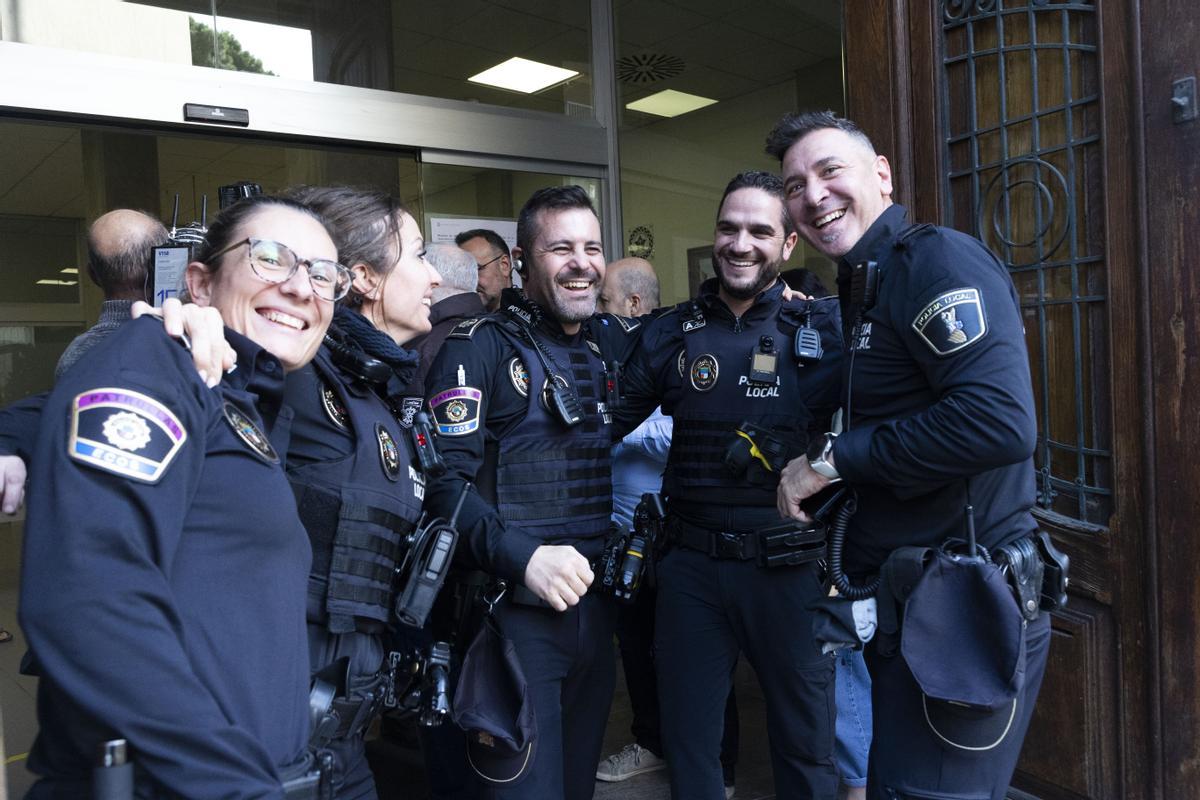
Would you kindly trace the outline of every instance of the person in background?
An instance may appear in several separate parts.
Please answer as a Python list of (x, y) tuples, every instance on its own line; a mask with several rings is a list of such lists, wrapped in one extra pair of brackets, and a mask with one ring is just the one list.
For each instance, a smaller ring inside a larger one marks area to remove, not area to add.
[(99, 216), (90, 227), (87, 236), (88, 259), (87, 266), (88, 277), (105, 293), (98, 322), (71, 342), (61, 356), (56, 366), (55, 374), (56, 380), (89, 350), (131, 319), (131, 307), (135, 301), (146, 300), (148, 284), (154, 249), (168, 243), (168, 232), (161, 222), (145, 212), (128, 209), (116, 209)]
[(462, 320), (479, 316), (487, 312), (476, 290), (478, 268), (471, 254), (458, 247), (444, 244), (433, 244), (426, 247), (426, 259), (441, 275), (441, 282), (434, 290), (432, 297), (433, 303), (430, 313), (431, 331), (411, 339), (406, 345), (418, 353), (420, 364), (414, 382), (414, 386), (423, 386), (424, 378), (434, 358), (451, 330)]
[(499, 307), (502, 290), (512, 287), (512, 257), (507, 244), (495, 231), (488, 229), (472, 229), (458, 234), (455, 239), (455, 243), (474, 257), (477, 263), (477, 292), (488, 311), (494, 311)]

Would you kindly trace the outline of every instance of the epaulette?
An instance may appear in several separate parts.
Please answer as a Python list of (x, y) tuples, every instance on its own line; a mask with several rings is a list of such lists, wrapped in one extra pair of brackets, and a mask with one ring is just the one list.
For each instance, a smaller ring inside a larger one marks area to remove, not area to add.
[(914, 237), (921, 235), (933, 233), (936, 231), (936, 227), (929, 223), (922, 223), (912, 225), (905, 229), (897, 238), (894, 244), (895, 249), (905, 249), (908, 245), (908, 241)]
[(595, 319), (599, 324), (607, 327), (614, 323), (622, 329), (625, 333), (629, 333), (638, 329), (643, 324), (634, 318), (629, 318), (607, 313), (596, 315)]
[(675, 310), (681, 314), (680, 321), (681, 330), (685, 334), (705, 327), (706, 321), (700, 305), (695, 299), (681, 302), (675, 306)]
[(465, 319), (456, 324), (455, 326), (447, 336), (447, 338), (471, 339), (480, 326), (491, 319), (487, 316), (472, 318)]

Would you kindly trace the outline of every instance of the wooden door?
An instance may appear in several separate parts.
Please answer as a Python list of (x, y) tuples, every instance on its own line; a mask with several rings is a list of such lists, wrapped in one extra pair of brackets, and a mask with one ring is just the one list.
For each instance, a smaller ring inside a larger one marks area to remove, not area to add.
[(1046, 678), (1011, 793), (1014, 798), (1162, 798), (1161, 776), (1153, 765), (1159, 709), (1153, 594), (1156, 571), (1154, 532), (1146, 521), (1153, 491), (1145, 477), (1152, 417), (1145, 377), (1150, 354), (1143, 328), (1147, 303), (1138, 250), (1137, 89), (1131, 66), (1136, 34), (1133, 0), (1082, 2), (1046, 0), (847, 0), (845, 13), (848, 114), (857, 119), (893, 162), (899, 197), (918, 221), (935, 221), (979, 236), (1008, 267), (1023, 307), (1039, 430), (1036, 455), (1039, 522), (1072, 558), (1070, 604), (1053, 618), (1054, 635)]

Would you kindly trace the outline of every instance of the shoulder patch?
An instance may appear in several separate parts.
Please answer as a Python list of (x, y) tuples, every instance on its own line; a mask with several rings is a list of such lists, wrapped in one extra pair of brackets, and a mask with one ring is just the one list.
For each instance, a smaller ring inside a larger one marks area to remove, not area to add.
[(253, 420), (236, 407), (232, 402), (226, 401), (223, 408), (224, 417), (236, 435), (261, 458), (269, 463), (279, 463), (279, 457), (264, 432), (260, 430)]
[(605, 320), (605, 324), (607, 324), (607, 320), (610, 316), (623, 330), (625, 333), (629, 333), (641, 327), (641, 323), (634, 319), (616, 315), (606, 315)]
[(416, 414), (420, 411), (424, 401), (422, 397), (418, 396), (405, 396), (400, 401), (397, 407), (394, 415), (400, 425), (404, 428), (408, 429), (412, 428)]
[(460, 436), (471, 434), (479, 429), (480, 405), (482, 394), (480, 390), (469, 386), (460, 386), (445, 390), (430, 398), (429, 403), (439, 435)]
[(160, 479), (186, 440), (187, 433), (176, 415), (159, 402), (141, 393), (119, 388), (98, 388), (78, 395), (73, 401), (68, 454), (72, 459), (114, 474), (151, 484)]
[(479, 317), (477, 318), (465, 319), (456, 324), (447, 337), (470, 339), (482, 323), (486, 322), (486, 317)]
[(912, 328), (937, 356), (946, 356), (963, 349), (982, 338), (987, 333), (987, 324), (979, 291), (975, 288), (960, 288), (943, 293), (926, 306), (912, 322)]
[(339, 428), (344, 430), (348, 429), (348, 415), (335, 390), (321, 377), (319, 381), (322, 407), (331, 421)]

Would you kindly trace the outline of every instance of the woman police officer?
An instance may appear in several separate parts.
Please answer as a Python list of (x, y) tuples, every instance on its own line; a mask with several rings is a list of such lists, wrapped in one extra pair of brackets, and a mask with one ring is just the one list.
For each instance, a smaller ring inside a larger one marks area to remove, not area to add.
[(414, 462), (408, 430), (395, 400), (417, 367), (417, 355), (397, 344), (429, 330), (429, 298), (440, 277), (424, 260), (424, 243), (414, 218), (393, 198), (380, 192), (339, 187), (303, 187), (288, 194), (319, 212), (328, 221), (342, 259), (352, 271), (353, 283), (346, 305), (338, 307), (328, 336), (310, 366), (288, 376), (285, 399), (295, 415), (287, 458), (288, 472), (313, 549), (313, 567), (308, 580), (307, 613), (311, 667), (320, 672), (345, 657), (349, 666), (337, 666), (347, 690), (333, 705), (337, 713), (323, 745), (334, 755), (333, 786), (338, 798), (375, 798), (375, 786), (365, 756), (363, 733), (379, 709), (390, 678), (385, 667), (384, 635), (394, 623), (392, 587), (397, 566), (407, 552), (406, 539), (420, 518), (425, 480)]
[(185, 276), (194, 301), (219, 309), (239, 366), (211, 390), (197, 374), (186, 351), (152, 320), (129, 322), (62, 378), (49, 398), (32, 465), (21, 588), (20, 619), (41, 672), (38, 707), (40, 730), (28, 767), (42, 776), (29, 797), (89, 796), (93, 750), (101, 740), (124, 737), (133, 749), (138, 796), (284, 797), (281, 783), (304, 757), (309, 732), (307, 647), (303, 598), (312, 555), (278, 456), (286, 443), (288, 414), (282, 410), (283, 377), (311, 361), (351, 280), (319, 215), (293, 201), (259, 195), (229, 207), (214, 221)]

